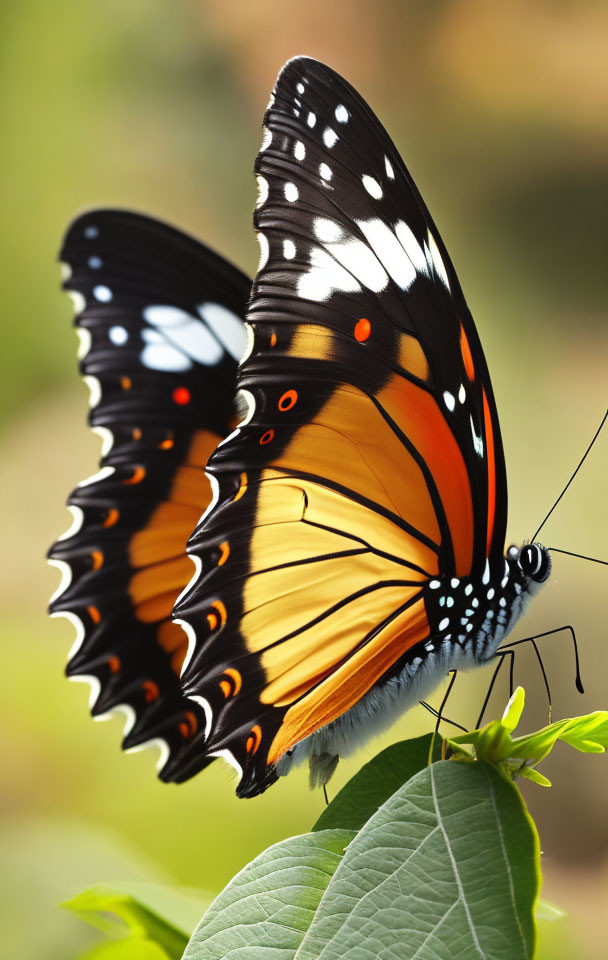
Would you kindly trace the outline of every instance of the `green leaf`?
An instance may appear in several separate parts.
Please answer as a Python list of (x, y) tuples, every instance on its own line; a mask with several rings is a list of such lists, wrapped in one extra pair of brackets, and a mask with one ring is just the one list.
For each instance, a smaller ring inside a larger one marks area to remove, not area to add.
[(339, 958), (398, 957), (402, 960), (468, 960), (528, 960), (533, 956), (535, 939), (534, 912), (540, 880), (538, 836), (517, 789), (485, 763), (457, 764), (446, 761), (431, 765), (414, 776), (379, 809), (349, 845), (296, 956), (297, 960), (335, 960)]
[(330, 880), (341, 861), (344, 850), (355, 834), (347, 830), (326, 830), (285, 840), (269, 848), (236, 875), (211, 906), (196, 929), (184, 954), (184, 960), (218, 960), (222, 958), (292, 960)]
[(534, 769), (546, 757), (558, 740), (562, 740), (582, 752), (603, 753), (608, 745), (608, 711), (599, 711), (582, 717), (566, 719), (551, 724), (532, 734), (517, 738), (511, 736), (522, 714), (525, 697), (523, 688), (518, 687), (508, 704), (502, 719), (490, 723), (480, 729), (448, 739), (448, 743), (457, 755), (455, 759), (470, 759), (471, 755), (463, 746), (472, 746), (476, 758), (500, 767), (504, 774), (514, 779), (521, 775), (543, 786), (550, 786), (550, 781)]
[(211, 899), (210, 895), (193, 891), (184, 891), (156, 885), (133, 882), (109, 886), (96, 886), (83, 892), (63, 905), (111, 937), (118, 938), (112, 943), (100, 944), (89, 954), (91, 958), (120, 958), (127, 955), (123, 950), (130, 949), (135, 956), (153, 960), (157, 957), (180, 958), (190, 935), (201, 915)]
[[(378, 808), (403, 784), (428, 764), (433, 735), (428, 734), (417, 738), (399, 742), (388, 747), (367, 763), (360, 770), (340, 791), (318, 819), (313, 827), (313, 831), (335, 828), (359, 830)], [(442, 738), (436, 735), (434, 742), (433, 759), (438, 760), (441, 756)]]

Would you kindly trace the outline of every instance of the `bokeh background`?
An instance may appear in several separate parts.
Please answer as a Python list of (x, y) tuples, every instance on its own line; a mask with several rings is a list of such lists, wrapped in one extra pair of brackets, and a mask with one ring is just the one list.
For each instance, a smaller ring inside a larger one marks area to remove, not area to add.
[[(247, 861), (273, 841), (307, 830), (321, 810), (322, 796), (308, 792), (305, 771), (298, 771), (253, 802), (235, 800), (231, 772), (219, 764), (181, 788), (158, 784), (150, 752), (126, 757), (119, 752), (120, 721), (94, 725), (87, 715), (85, 688), (63, 680), (63, 663), (74, 636), (68, 621), (46, 619), (45, 606), (57, 576), (42, 560), (48, 544), (69, 524), (63, 500), (76, 482), (94, 472), (99, 443), (85, 428), (86, 390), (77, 378), (71, 304), (59, 293), (58, 246), (68, 220), (87, 205), (121, 205), (158, 215), (198, 235), (251, 273), (258, 259), (250, 220), (254, 202), (253, 164), (267, 98), (282, 62), (300, 52), (326, 60), (360, 89), (387, 125), (413, 173), (452, 254), (486, 349), (501, 418), (510, 482), (510, 538), (519, 542), (531, 534), (560, 490), (601, 418), (606, 403), (608, 326), (606, 312), (608, 91), (604, 46), (608, 9), (596, 0), (434, 0), (307, 0), (303, 5), (264, 0), (103, 0), (22, 0), (2, 5), (0, 16), (2, 167), (2, 330), (0, 356), (0, 498), (3, 568), (0, 580), (3, 691), (0, 700), (3, 791), (1, 955), (20, 960), (72, 960), (95, 935), (56, 904), (93, 882), (138, 879), (185, 884), (217, 891)], [(554, 787), (525, 790), (542, 837), (546, 895), (571, 914), (545, 934), (543, 956), (587, 960), (608, 956), (605, 909), (608, 886), (607, 764), (563, 747), (545, 765)], [(571, 622), (580, 641), (585, 697), (575, 692), (572, 650), (565, 637), (546, 640), (543, 647), (557, 718), (607, 707), (606, 568), (559, 556), (550, 582), (518, 629), (519, 637)], [(608, 435), (604, 435), (542, 536), (546, 544), (606, 558), (606, 479)], [(429, 716), (415, 712), (338, 771), (330, 793), (389, 741), (429, 730)], [(526, 728), (546, 722), (546, 704), (533, 656), (519, 656), (516, 676), (527, 688)], [(471, 724), (488, 678), (487, 671), (459, 678), (449, 709), (454, 718)], [(502, 685), (491, 709), (501, 712), (507, 692)]]

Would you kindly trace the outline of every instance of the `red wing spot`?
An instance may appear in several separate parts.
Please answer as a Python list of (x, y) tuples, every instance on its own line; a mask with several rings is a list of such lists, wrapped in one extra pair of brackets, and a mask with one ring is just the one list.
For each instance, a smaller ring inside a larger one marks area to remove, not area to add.
[(134, 441), (138, 441), (142, 438), (142, 433), (141, 429), (136, 427), (132, 431), (132, 438)]
[(170, 450), (174, 445), (174, 439), (168, 438), (159, 443), (159, 448), (162, 450)]
[(179, 386), (173, 391), (172, 396), (173, 401), (178, 405), (186, 405), (190, 403), (191, 399), (191, 394), (187, 387)]
[(289, 410), (296, 404), (298, 397), (297, 391), (292, 389), (285, 392), (278, 401), (278, 409), (283, 412)]
[(150, 680), (145, 680), (141, 685), (141, 687), (144, 692), (146, 702), (152, 702), (158, 699), (160, 691), (157, 685), (154, 681)]
[(96, 625), (100, 623), (101, 619), (101, 615), (99, 609), (95, 606), (90, 606), (86, 608), (89, 615), (92, 620)]
[(223, 692), (226, 699), (230, 698), (232, 691), (232, 686), (229, 681), (225, 680), (221, 680), (219, 685)]
[(466, 373), (470, 381), (473, 382), (475, 378), (475, 371), (473, 359), (466, 333), (461, 322), (460, 331), (460, 344), (462, 357)]
[(220, 544), (220, 549), (221, 553), (217, 563), (219, 567), (220, 566), (224, 565), (228, 558), (230, 553), (230, 550), (228, 541), (225, 541)]
[(360, 318), (356, 324), (354, 330), (354, 337), (359, 342), (363, 342), (369, 338), (371, 331), (371, 325), (368, 319), (364, 318)]
[(121, 664), (119, 657), (115, 655), (112, 655), (108, 658), (107, 663), (111, 673), (114, 674), (120, 670)]
[(119, 511), (115, 508), (109, 508), (107, 515), (103, 522), (103, 526), (107, 528), (114, 526), (118, 522), (119, 516)]
[(274, 430), (270, 429), (264, 433), (260, 439), (259, 442), (260, 445), (265, 445), (272, 441), (274, 437)]
[(132, 383), (131, 377), (126, 376), (122, 376), (120, 382), (123, 390), (127, 390), (131, 389)]
[(102, 551), (98, 550), (93, 550), (91, 554), (92, 562), (92, 570), (95, 571), (99, 570), (103, 564), (104, 558)]
[(270, 342), (270, 347), (272, 348), (276, 345), (277, 341), (277, 336), (275, 331), (273, 331), (271, 335)]
[(256, 724), (251, 730), (251, 735), (247, 738), (246, 747), (247, 753), (251, 753), (255, 754), (257, 751), (261, 742), (262, 734), (260, 726)]
[(192, 736), (196, 731), (198, 727), (196, 716), (191, 711), (187, 711), (184, 716), (184, 721), (180, 722), (179, 727), (180, 732), (183, 738), (186, 739)]
[(217, 626), (219, 621), (217, 615), (213, 613), (207, 613), (207, 619), (208, 623), (211, 630), (215, 630)]

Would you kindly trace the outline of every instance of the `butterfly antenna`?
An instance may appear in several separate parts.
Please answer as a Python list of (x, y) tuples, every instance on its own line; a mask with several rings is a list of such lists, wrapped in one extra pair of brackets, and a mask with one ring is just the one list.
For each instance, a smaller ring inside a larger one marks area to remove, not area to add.
[(325, 801), (327, 807), (330, 805), (329, 802), (326, 786), (324, 783), (322, 787)]
[(558, 548), (549, 547), (551, 548), (546, 548), (551, 552), (558, 552), (570, 556), (583, 559), (600, 564), (608, 565), (608, 561), (603, 560), (596, 558), (594, 558)]
[(608, 416), (608, 409), (607, 409), (599, 426), (585, 452), (563, 490), (532, 537), (530, 542), (535, 542), (539, 533), (567, 491), (579, 471), (592, 448), (600, 433)]

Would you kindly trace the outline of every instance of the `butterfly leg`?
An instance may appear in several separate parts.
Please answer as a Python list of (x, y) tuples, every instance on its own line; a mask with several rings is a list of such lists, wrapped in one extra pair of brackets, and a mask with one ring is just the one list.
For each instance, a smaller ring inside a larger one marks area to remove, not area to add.
[[(422, 700), (418, 702), (422, 706), (435, 717), (439, 717), (439, 711), (426, 701)], [(467, 728), (443, 715), (440, 720), (442, 721), (456, 727), (464, 732), (468, 732)]]
[(552, 707), (550, 690), (546, 674), (539, 651), (536, 644), (536, 641), (543, 638), (566, 630), (570, 632), (574, 649), (576, 674), (575, 681), (576, 688), (580, 693), (584, 693), (580, 670), (580, 665), (578, 648), (575, 631), (571, 625), (564, 625), (564, 626), (514, 642), (505, 645), (500, 649), (505, 650), (518, 646), (523, 643), (531, 643), (539, 662), (547, 693), (549, 704), (549, 722), (551, 722)]
[(504, 662), (505, 656), (511, 656), (509, 681), (510, 697), (512, 696), (514, 687), (514, 651), (510, 650), (500, 650), (496, 655), (499, 661), (495, 669), (486, 694), (481, 710), (475, 725), (474, 729), (478, 729), (481, 725), (482, 720), (493, 690), (496, 681)]

